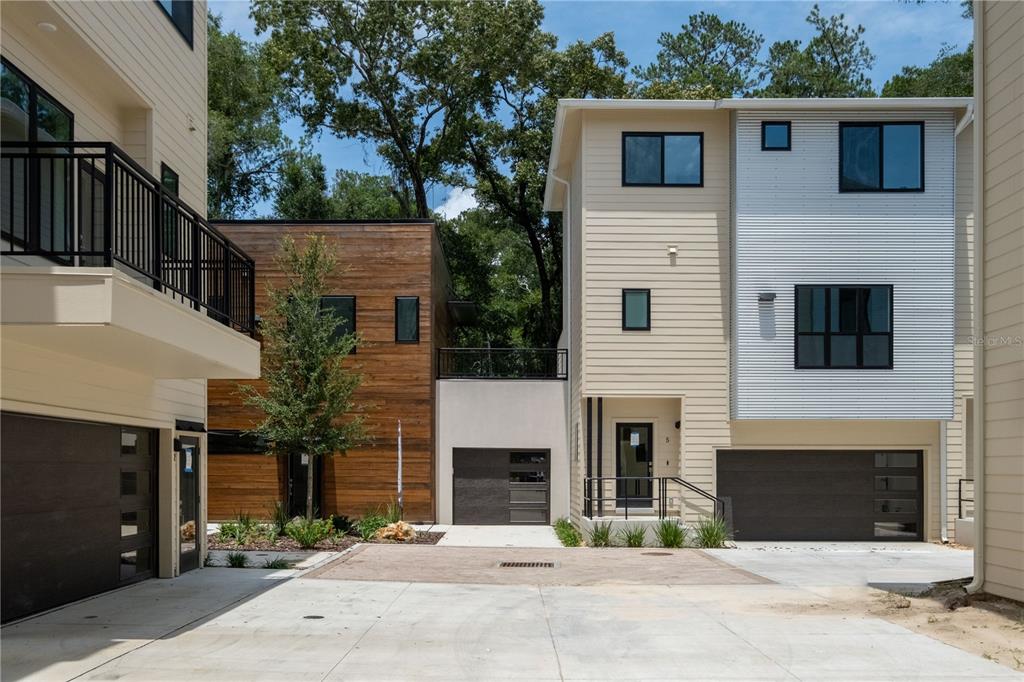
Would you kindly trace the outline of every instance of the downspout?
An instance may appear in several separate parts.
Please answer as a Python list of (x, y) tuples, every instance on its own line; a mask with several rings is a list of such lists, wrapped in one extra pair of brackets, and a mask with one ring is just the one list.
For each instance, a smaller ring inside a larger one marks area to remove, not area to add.
[[(565, 406), (565, 422), (567, 429), (567, 446), (569, 473), (565, 482), (565, 494), (570, 506), (570, 517), (572, 513), (571, 507), (573, 478), (571, 473), (574, 459), (577, 454), (573, 449), (575, 433), (571, 419), (573, 394), (571, 369), (573, 360), (572, 355), (572, 322), (571, 305), (572, 301), (571, 242), (571, 184), (549, 171), (549, 177), (565, 187), (565, 195), (563, 206), (563, 264), (568, 262), (568, 267), (563, 267), (563, 299), (562, 312), (566, 334), (565, 340), (568, 351), (566, 355), (566, 388), (567, 398)], [(568, 254), (570, 260), (565, 260)]]
[(948, 423), (945, 419), (940, 422), (940, 474), (940, 541), (944, 544), (949, 543), (948, 528), (948, 470), (947, 427)]
[(985, 242), (984, 208), (983, 203), (985, 178), (984, 155), (985, 117), (984, 106), (984, 16), (985, 8), (983, 3), (974, 1), (974, 99), (975, 122), (973, 132), (974, 177), (973, 182), (974, 222), (974, 304), (973, 340), (974, 360), (974, 493), (974, 573), (972, 581), (965, 587), (968, 594), (983, 590), (985, 566), (985, 502), (984, 489), (985, 439), (984, 282)]

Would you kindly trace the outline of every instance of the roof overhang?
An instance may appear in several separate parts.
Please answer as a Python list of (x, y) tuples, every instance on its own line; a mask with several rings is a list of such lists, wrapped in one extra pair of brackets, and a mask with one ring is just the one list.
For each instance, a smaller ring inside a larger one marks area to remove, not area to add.
[(567, 181), (564, 173), (572, 157), (567, 142), (578, 137), (581, 112), (585, 110), (651, 111), (728, 110), (799, 111), (819, 111), (823, 110), (846, 111), (851, 110), (870, 111), (937, 110), (965, 111), (973, 107), (973, 97), (943, 97), (939, 98), (737, 98), (714, 100), (657, 100), (635, 99), (608, 100), (594, 99), (560, 99), (556, 112), (544, 199), (544, 211), (562, 211), (565, 186), (558, 180)]

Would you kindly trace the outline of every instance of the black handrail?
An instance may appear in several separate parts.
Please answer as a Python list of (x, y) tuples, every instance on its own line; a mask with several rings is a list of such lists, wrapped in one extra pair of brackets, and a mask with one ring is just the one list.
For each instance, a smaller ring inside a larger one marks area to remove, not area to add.
[(154, 288), (228, 326), (251, 335), (255, 333), (255, 267), (252, 259), (184, 202), (163, 187), (161, 183), (113, 142), (41, 142), (1, 141), (0, 150), (0, 256), (39, 257), (59, 265), (90, 267), (115, 267), (136, 278), (142, 278)]
[[(972, 506), (972, 514), (975, 500), (973, 496), (973, 487), (974, 479), (970, 478), (960, 478), (958, 481), (958, 518), (962, 519), (965, 518), (964, 513), (964, 502), (970, 502)], [(964, 497), (964, 483), (972, 483), (972, 497), (968, 498)]]
[(437, 378), (442, 379), (490, 379), (523, 380), (552, 379), (565, 380), (568, 373), (566, 349), (543, 348), (439, 348), (437, 360)]
[[(603, 517), (604, 505), (608, 499), (624, 500), (624, 519), (628, 520), (631, 506), (630, 502), (650, 502), (652, 511), (657, 504), (658, 519), (665, 519), (668, 514), (668, 484), (674, 482), (714, 503), (716, 518), (725, 519), (725, 502), (720, 498), (679, 477), (671, 476), (666, 477), (644, 476), (603, 476), (601, 477), (584, 477), (584, 508), (590, 511), (591, 518), (593, 518), (594, 502), (597, 504), (597, 517)], [(629, 485), (622, 486), (623, 494), (619, 494), (619, 482), (628, 482), (646, 481), (651, 483), (652, 494), (648, 496), (629, 495)], [(608, 481), (616, 482), (616, 491), (613, 498), (605, 496), (603, 484)], [(594, 484), (597, 484), (598, 495), (594, 493)], [(656, 489), (658, 494), (654, 495)]]

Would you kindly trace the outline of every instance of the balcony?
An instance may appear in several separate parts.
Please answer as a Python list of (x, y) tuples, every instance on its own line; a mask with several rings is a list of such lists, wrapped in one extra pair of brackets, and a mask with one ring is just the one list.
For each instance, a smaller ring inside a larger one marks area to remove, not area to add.
[(259, 344), (250, 338), (255, 332), (255, 273), (252, 259), (115, 145), (107, 142), (1, 142), (0, 147), (0, 247), (3, 265), (3, 339), (43, 346), (157, 376), (198, 378), (258, 376)]
[(567, 380), (567, 349), (532, 348), (504, 348), (500, 349), (478, 348), (440, 348), (438, 352), (438, 379)]

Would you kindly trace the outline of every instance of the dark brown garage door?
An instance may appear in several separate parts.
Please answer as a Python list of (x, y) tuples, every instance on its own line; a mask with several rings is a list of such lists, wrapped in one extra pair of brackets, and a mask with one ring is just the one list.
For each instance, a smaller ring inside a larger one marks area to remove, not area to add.
[(717, 490), (731, 511), (732, 526), (737, 540), (920, 540), (923, 536), (922, 458), (921, 452), (879, 451), (719, 451), (717, 458)]
[(500, 524), (549, 524), (550, 476), (550, 450), (527, 450), (455, 448), (453, 452), (453, 521), (457, 524), (495, 525)]
[(110, 589), (151, 575), (155, 561), (155, 507), (156, 476), (154, 431), (5, 413), (0, 416), (0, 479), (0, 513), (2, 529), (2, 577), (0, 618), (6, 621)]

